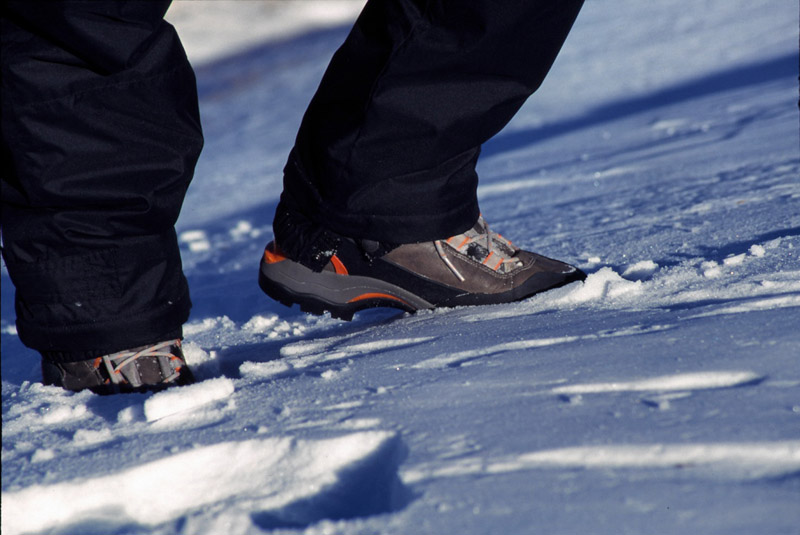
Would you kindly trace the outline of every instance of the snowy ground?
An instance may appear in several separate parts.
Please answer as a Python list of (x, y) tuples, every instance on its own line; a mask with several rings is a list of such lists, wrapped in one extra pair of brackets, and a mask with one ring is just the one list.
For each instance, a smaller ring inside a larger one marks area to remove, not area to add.
[(513, 305), (445, 310), (408, 316), (389, 311), (362, 312), (352, 323), (307, 316), (269, 301), (255, 285), (258, 257), (271, 235), (270, 223), (280, 186), (280, 171), (306, 104), (328, 59), (348, 29), (315, 19), (314, 30), (276, 37), (269, 31), (231, 45), (227, 37), (198, 33), (191, 17), (173, 19), (191, 51), (195, 38), (210, 47), (196, 55), (207, 145), (178, 227), (195, 306), (186, 334), (187, 354), (202, 382), (156, 395), (97, 396), (41, 386), (36, 356), (22, 347), (14, 333), (12, 287), (2, 271), (2, 533), (238, 535), (268, 533), (345, 534), (799, 534), (800, 520), (800, 141), (798, 133), (798, 8), (796, 2), (775, 0), (671, 0), (588, 2), (548, 80), (504, 132), (486, 146), (480, 165), (482, 211), (493, 227), (522, 246), (576, 263), (590, 274), (588, 280)]

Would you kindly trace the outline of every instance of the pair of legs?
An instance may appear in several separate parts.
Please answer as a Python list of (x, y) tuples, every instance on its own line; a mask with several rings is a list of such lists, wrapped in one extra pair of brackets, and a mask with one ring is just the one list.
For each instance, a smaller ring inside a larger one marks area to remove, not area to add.
[[(28, 2), (11, 0), (2, 5), (2, 211), (3, 255), (16, 290), (15, 306), (20, 339), (50, 363), (78, 362), (179, 337), (191, 307), (173, 228), (203, 143), (193, 74), (174, 29), (162, 19), (169, 2), (131, 1)], [(334, 57), (306, 113), (285, 170), (284, 190), (275, 220), (275, 236), (285, 254), (315, 272), (323, 271), (342, 236), (398, 245), (437, 240), (465, 232), (478, 220), (476, 163), (481, 144), (501, 129), (543, 80), (576, 17), (582, 0), (473, 0), (371, 0)]]

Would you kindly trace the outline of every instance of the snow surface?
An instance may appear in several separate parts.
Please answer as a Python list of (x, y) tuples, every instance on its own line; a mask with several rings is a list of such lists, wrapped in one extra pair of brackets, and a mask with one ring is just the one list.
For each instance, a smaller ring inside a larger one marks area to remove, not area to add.
[(623, 534), (799, 534), (800, 520), (800, 149), (798, 110), (798, 8), (795, 1), (769, 0), (680, 0), (588, 2), (549, 78), (508, 127), (486, 146), (480, 163), (482, 211), (494, 228), (524, 247), (578, 264), (590, 274), (588, 280), (510, 305), (403, 314), (390, 311), (361, 312), (352, 323), (305, 315), (268, 300), (255, 285), (258, 258), (271, 233), (271, 218), (280, 190), (281, 170), (303, 112), (333, 51), (348, 32), (304, 2), (268, 6), (256, 3), (179, 2), (170, 15), (196, 61), (207, 144), (177, 229), (196, 308), (186, 329), (186, 354), (201, 382), (156, 394), (102, 397), (41, 386), (37, 356), (20, 345), (13, 322), (13, 288), (2, 270), (2, 534), (405, 534)]

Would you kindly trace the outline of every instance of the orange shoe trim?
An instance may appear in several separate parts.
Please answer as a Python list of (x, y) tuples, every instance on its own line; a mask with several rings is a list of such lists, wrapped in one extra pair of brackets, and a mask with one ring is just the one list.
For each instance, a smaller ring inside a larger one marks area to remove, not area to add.
[(265, 263), (270, 264), (274, 264), (283, 261), (288, 258), (282, 254), (274, 242), (270, 242), (265, 249), (264, 254), (264, 259)]
[(406, 301), (398, 297), (389, 294), (381, 293), (365, 293), (354, 298), (348, 301), (348, 303), (352, 303), (364, 300), (371, 299), (387, 299), (400, 302), (410, 306)]
[(332, 255), (330, 260), (334, 267), (335, 273), (341, 275), (348, 275), (349, 273), (346, 267), (336, 255)]

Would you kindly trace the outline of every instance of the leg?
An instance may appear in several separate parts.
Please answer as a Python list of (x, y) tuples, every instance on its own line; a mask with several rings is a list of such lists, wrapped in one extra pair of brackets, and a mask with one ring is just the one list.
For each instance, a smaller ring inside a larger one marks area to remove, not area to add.
[(202, 145), (194, 76), (173, 28), (161, 19), (169, 2), (5, 2), (2, 23), (2, 209), (3, 255), (16, 288), (17, 327), (21, 340), (51, 363), (75, 362), (181, 336), (181, 326), (188, 316), (190, 302), (173, 227)]
[(498, 132), (543, 81), (579, 11), (583, 0), (473, 0), (389, 0), (369, 2), (343, 46), (336, 53), (306, 114), (285, 170), (283, 192), (273, 225), (277, 244), (268, 249), (261, 267), (261, 288), (283, 303), (298, 303), (310, 312), (329, 311), (343, 318), (366, 306), (394, 306), (407, 310), (445, 306), (497, 303), (515, 300), (586, 277), (572, 266), (520, 250), (489, 230), (479, 214), (475, 166), (482, 143)]
[(388, 0), (369, 2), (350, 35), (334, 57), (305, 116), (285, 172), (283, 204), (279, 209), (276, 233), (281, 242), (280, 210), (300, 213), (314, 223), (344, 236), (402, 243), (449, 237), (470, 227), (478, 218), (476, 163), (481, 144), (498, 132), (543, 81), (578, 13), (582, 0), (470, 0)]

